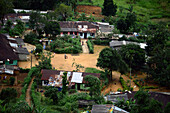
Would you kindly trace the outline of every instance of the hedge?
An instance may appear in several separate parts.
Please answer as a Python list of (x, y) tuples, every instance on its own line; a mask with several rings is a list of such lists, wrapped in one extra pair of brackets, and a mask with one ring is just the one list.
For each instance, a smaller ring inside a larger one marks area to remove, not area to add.
[(124, 90), (128, 90), (133, 91), (133, 87), (128, 87), (126, 83), (122, 77), (120, 77), (120, 81), (122, 85), (123, 89)]
[(133, 80), (133, 81), (139, 88), (143, 87), (136, 81), (138, 80)]
[(148, 89), (157, 89), (159, 87), (151, 86), (144, 86), (141, 88)]
[(110, 40), (103, 40), (97, 39), (99, 40), (93, 40), (93, 43), (97, 45), (100, 45), (109, 46), (109, 44)]
[(94, 47), (92, 42), (90, 41), (92, 40), (88, 40), (87, 43), (87, 45), (89, 49), (89, 53), (92, 53), (93, 55), (94, 51)]

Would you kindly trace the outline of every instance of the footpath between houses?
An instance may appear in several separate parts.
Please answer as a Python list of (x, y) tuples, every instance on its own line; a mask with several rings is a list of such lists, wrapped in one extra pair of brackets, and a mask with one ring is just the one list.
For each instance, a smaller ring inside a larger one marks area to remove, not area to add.
[(89, 50), (86, 42), (88, 41), (86, 40), (81, 40), (81, 42), (83, 53), (88, 54), (89, 54)]
[(35, 78), (36, 77), (33, 77), (30, 83), (26, 92), (26, 102), (27, 102), (30, 107), (31, 105), (31, 97), (30, 93), (32, 84)]

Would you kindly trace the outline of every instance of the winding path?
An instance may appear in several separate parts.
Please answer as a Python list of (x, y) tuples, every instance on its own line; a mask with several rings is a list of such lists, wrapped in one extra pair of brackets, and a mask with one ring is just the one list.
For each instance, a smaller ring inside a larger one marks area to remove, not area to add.
[(31, 105), (31, 97), (30, 93), (32, 84), (35, 77), (33, 77), (27, 89), (26, 94), (26, 102), (27, 102), (30, 107)]
[(88, 41), (86, 40), (81, 40), (81, 45), (83, 43), (82, 47), (83, 53), (89, 54), (87, 53), (89, 53), (89, 49), (86, 42)]

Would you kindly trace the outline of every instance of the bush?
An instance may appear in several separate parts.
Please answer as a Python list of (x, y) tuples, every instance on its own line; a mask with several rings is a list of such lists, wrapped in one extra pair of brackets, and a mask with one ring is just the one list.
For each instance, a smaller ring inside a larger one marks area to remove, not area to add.
[(10, 77), (9, 82), (10, 80), (10, 85), (14, 86), (13, 85), (15, 81), (15, 78), (14, 77)]
[(37, 53), (41, 53), (43, 50), (43, 48), (41, 44), (37, 44), (36, 47), (35, 52)]
[(20, 68), (20, 73), (27, 73), (31, 70), (27, 68), (27, 69)]
[(136, 81), (138, 80), (133, 80), (133, 81), (139, 88), (143, 87)]
[(104, 40), (96, 39), (98, 40), (93, 40), (93, 43), (97, 45), (100, 45), (109, 46), (109, 44), (110, 40)]
[(94, 51), (94, 47), (92, 42), (90, 41), (92, 40), (88, 40), (87, 43), (87, 45), (89, 49), (89, 53), (92, 53), (93, 55)]
[(122, 77), (120, 77), (120, 83), (122, 84), (123, 90), (129, 90), (129, 89), (126, 83)]
[(148, 89), (157, 89), (159, 87), (151, 86), (144, 86), (141, 88)]
[(32, 32), (24, 36), (25, 37), (24, 42), (32, 44), (38, 44), (39, 42), (38, 38), (37, 40), (38, 36), (34, 33)]
[(78, 91), (75, 89), (70, 89), (69, 92), (70, 94), (75, 93)]

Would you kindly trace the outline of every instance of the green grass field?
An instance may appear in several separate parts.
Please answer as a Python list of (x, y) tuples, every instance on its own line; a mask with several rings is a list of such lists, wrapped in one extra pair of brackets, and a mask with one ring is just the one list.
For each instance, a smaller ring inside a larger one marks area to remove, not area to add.
[[(139, 21), (141, 21), (145, 22), (145, 20), (152, 19), (158, 19), (156, 20), (162, 19), (168, 21), (166, 22), (170, 22), (170, 10), (169, 5), (170, 7), (170, 2), (167, 1), (169, 0), (135, 0), (138, 2), (130, 4), (130, 1), (132, 0), (115, 0), (113, 1), (117, 4), (118, 8), (117, 13), (118, 17), (119, 15), (123, 15), (128, 11), (125, 9), (129, 8), (130, 5), (133, 5), (133, 10), (138, 16)], [(104, 0), (92, 0), (92, 3), (89, 3), (89, 0), (84, 0), (81, 2), (78, 3), (80, 4), (89, 5), (93, 5), (103, 7), (103, 4)], [(123, 12), (121, 13), (119, 9), (121, 7), (123, 8)]]

